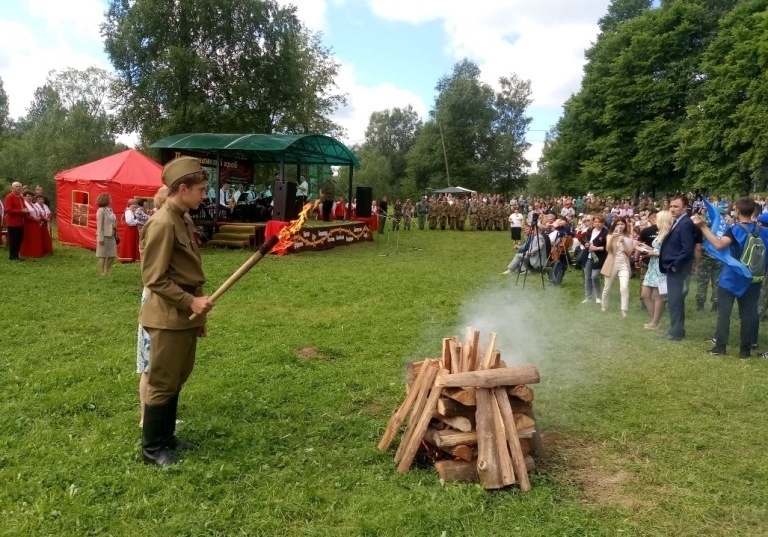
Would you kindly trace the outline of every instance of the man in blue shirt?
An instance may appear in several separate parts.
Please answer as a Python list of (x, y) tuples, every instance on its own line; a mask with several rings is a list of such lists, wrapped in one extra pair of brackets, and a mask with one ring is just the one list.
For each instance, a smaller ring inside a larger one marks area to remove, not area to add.
[(713, 355), (725, 355), (729, 336), (731, 314), (734, 300), (738, 302), (741, 323), (740, 330), (740, 358), (745, 359), (750, 357), (750, 350), (759, 321), (758, 316), (758, 305), (762, 281), (755, 281), (745, 274), (742, 264), (738, 261), (741, 257), (749, 235), (757, 232), (768, 252), (768, 230), (758, 226), (752, 220), (756, 205), (754, 200), (748, 197), (741, 197), (735, 204), (737, 222), (720, 237), (716, 235), (707, 227), (704, 219), (697, 215), (693, 219), (695, 224), (701, 228), (705, 238), (718, 250), (727, 249), (727, 253), (738, 263), (723, 263), (718, 283), (718, 314), (715, 335), (715, 345), (709, 353)]

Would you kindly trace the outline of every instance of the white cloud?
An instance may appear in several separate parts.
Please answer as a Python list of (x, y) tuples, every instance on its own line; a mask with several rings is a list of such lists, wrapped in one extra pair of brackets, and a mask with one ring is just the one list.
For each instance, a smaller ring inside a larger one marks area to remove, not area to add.
[(315, 32), (326, 30), (328, 26), (326, 16), (327, 8), (327, 4), (325, 0), (277, 0), (277, 3), (283, 6), (294, 5), (297, 9), (297, 16), (308, 28)]
[(499, 77), (513, 72), (531, 81), (535, 105), (543, 107), (558, 107), (572, 93), (578, 90), (584, 62), (583, 52), (595, 38), (598, 30), (596, 22), (606, 11), (608, 0), (585, 0), (581, 2), (570, 0), (540, 0), (536, 3), (525, 0), (486, 0), (472, 4), (471, 10), (462, 0), (369, 0), (375, 14), (383, 18), (416, 24), (431, 21), (442, 21), (449, 38), (448, 49), (456, 59), (468, 57), (478, 62), (486, 81), (495, 85)]
[(340, 92), (348, 94), (348, 105), (336, 113), (333, 119), (342, 125), (347, 131), (345, 142), (352, 144), (364, 141), (364, 133), (372, 112), (396, 107), (404, 108), (411, 104), (422, 118), (426, 115), (427, 109), (423, 100), (416, 94), (408, 90), (397, 87), (390, 83), (386, 83), (371, 87), (360, 85), (356, 79), (354, 66), (348, 65), (342, 65), (337, 80)]
[(8, 96), (11, 117), (24, 116), (32, 100), (36, 89), (43, 85), (50, 70), (58, 70), (70, 67), (82, 69), (95, 65), (109, 68), (101, 51), (102, 47), (98, 31), (98, 27), (103, 15), (104, 7), (100, 0), (71, 0), (67, 2), (56, 0), (27, 0), (24, 5), (28, 11), (24, 23), (0, 17), (0, 76)]

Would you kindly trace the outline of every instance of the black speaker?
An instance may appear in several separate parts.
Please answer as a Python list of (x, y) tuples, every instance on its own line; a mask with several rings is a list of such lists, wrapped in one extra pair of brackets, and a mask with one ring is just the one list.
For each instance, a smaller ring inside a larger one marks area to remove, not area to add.
[(356, 189), (356, 215), (359, 217), (371, 217), (372, 195), (372, 187), (358, 186)]
[(296, 204), (296, 199), (297, 183), (291, 182), (275, 181), (273, 188), (273, 208), (272, 219), (286, 222), (294, 220), (298, 217), (298, 210)]

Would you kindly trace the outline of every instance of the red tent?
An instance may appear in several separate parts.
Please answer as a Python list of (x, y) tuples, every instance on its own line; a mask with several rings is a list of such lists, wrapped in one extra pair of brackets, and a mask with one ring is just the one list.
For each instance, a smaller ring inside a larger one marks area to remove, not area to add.
[(109, 193), (112, 199), (112, 207), (119, 221), (119, 230), (123, 230), (122, 216), (128, 201), (133, 198), (152, 198), (161, 186), (162, 166), (132, 148), (120, 153), (68, 170), (60, 172), (55, 176), (57, 187), (57, 215), (58, 239), (60, 243), (81, 246), (95, 250), (96, 246), (96, 200), (101, 193)]

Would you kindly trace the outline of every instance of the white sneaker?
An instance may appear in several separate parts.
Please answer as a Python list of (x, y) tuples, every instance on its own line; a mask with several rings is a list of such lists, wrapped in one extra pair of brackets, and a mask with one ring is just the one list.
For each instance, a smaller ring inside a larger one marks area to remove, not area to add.
[(590, 298), (586, 298), (580, 303), (585, 304), (591, 302), (592, 299)]
[(602, 302), (600, 298), (598, 298), (594, 301), (596, 301), (596, 304), (602, 304)]
[(511, 274), (511, 271), (508, 269), (503, 272), (499, 274), (506, 275)]

